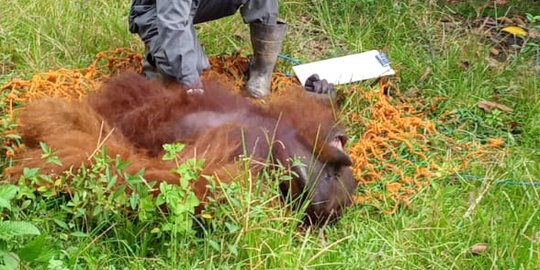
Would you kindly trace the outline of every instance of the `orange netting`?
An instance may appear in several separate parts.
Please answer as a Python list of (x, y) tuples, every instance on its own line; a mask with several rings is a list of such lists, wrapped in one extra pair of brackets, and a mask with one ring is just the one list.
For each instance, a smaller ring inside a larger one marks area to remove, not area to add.
[(55, 96), (64, 97), (72, 99), (78, 99), (85, 95), (90, 91), (97, 88), (103, 80), (121, 71), (132, 70), (139, 72), (143, 69), (141, 63), (142, 58), (139, 54), (123, 49), (117, 49), (98, 53), (95, 60), (90, 66), (80, 69), (60, 69), (37, 74), (29, 80), (14, 79), (0, 87), (0, 91), (10, 91), (6, 97), (10, 105), (8, 113), (13, 114), (13, 104), (17, 102), (27, 102), (40, 97), (49, 96)]
[[(393, 213), (401, 203), (409, 204), (410, 198), (429, 185), (431, 179), (437, 176), (438, 165), (430, 154), (429, 142), (437, 133), (434, 122), (428, 120), (426, 115), (416, 109), (421, 100), (416, 100), (416, 106), (385, 94), (393, 86), (388, 82), (380, 83), (378, 91), (366, 91), (362, 93), (360, 99), (367, 104), (361, 111), (352, 113), (350, 121), (363, 123), (365, 130), (356, 144), (352, 146), (351, 153), (355, 166), (353, 171), (364, 187), (368, 187), (363, 195), (355, 197), (358, 203), (367, 203), (381, 208), (389, 208), (388, 212)], [(385, 203), (386, 207), (381, 204)]]
[[(381, 81), (377, 90), (360, 91), (354, 87), (348, 90), (360, 93), (360, 100), (365, 104), (359, 112), (353, 112), (348, 120), (352, 123), (362, 123), (364, 130), (357, 143), (352, 146), (351, 153), (354, 163), (354, 173), (364, 188), (364, 193), (355, 197), (355, 202), (370, 204), (391, 214), (395, 212), (400, 205), (408, 205), (413, 197), (426, 188), (434, 178), (457, 172), (469, 167), (472, 159), (482, 160), (492, 155), (504, 144), (504, 140), (500, 138), (489, 139), (486, 144), (466, 143), (456, 143), (453, 139), (438, 132), (435, 122), (429, 119), (427, 114), (435, 110), (442, 98), (436, 98), (429, 100), (406, 97), (388, 81)], [(443, 144), (445, 149), (457, 149), (458, 153), (449, 157), (435, 149), (436, 144)]]
[[(354, 172), (364, 192), (356, 198), (356, 202), (371, 204), (390, 213), (396, 212), (397, 206), (410, 203), (410, 198), (428, 186), (431, 180), (440, 173), (440, 164), (444, 161), (435, 159), (433, 150), (430, 145), (434, 139), (439, 137), (434, 124), (423, 111), (437, 107), (437, 101), (425, 105), (419, 97), (410, 102), (399, 97), (399, 93), (394, 97), (387, 94), (387, 90), (398, 91), (389, 82), (380, 84), (380, 89), (365, 91), (354, 87), (347, 90), (359, 93), (364, 104), (359, 112), (353, 112), (349, 120), (353, 123), (359, 123), (364, 130), (361, 136), (351, 148), (351, 154), (354, 161)], [(39, 97), (50, 96), (58, 96), (70, 99), (79, 99), (98, 87), (103, 80), (121, 71), (130, 70), (141, 72), (141, 64), (142, 56), (124, 48), (98, 53), (94, 62), (89, 67), (81, 69), (61, 69), (38, 74), (27, 80), (15, 79), (3, 85), (0, 89), (4, 94), (0, 104), (5, 104), (3, 113), (13, 119), (13, 109), (16, 104), (23, 104)], [(224, 76), (236, 83), (237, 90), (242, 89), (245, 80), (249, 59), (238, 53), (231, 55), (222, 55), (210, 57), (212, 69), (203, 76), (215, 75)], [(297, 80), (277, 72), (273, 78), (273, 92), (279, 94), (287, 85), (298, 84)], [(480, 147), (460, 159), (459, 166), (465, 166), (470, 158), (486, 151)], [(505, 141), (494, 140), (489, 143), (493, 147), (500, 147)], [(11, 157), (18, 148), (10, 146), (5, 155)], [(12, 140), (8, 139), (3, 141), (7, 145), (16, 145)]]
[[(13, 106), (18, 102), (22, 103), (30, 101), (40, 97), (51, 96), (64, 97), (70, 99), (79, 99), (84, 96), (90, 91), (97, 88), (103, 80), (122, 71), (132, 70), (140, 73), (142, 70), (142, 56), (131, 50), (119, 48), (119, 49), (104, 51), (97, 54), (94, 61), (90, 66), (80, 69), (60, 69), (37, 74), (28, 80), (14, 79), (0, 87), (0, 91), (9, 91), (6, 97), (9, 110), (4, 112), (13, 115)], [(223, 55), (211, 56), (209, 60), (211, 64), (211, 71), (205, 73), (204, 76), (211, 76), (213, 75), (224, 76), (230, 81), (236, 82), (235, 86), (236, 90), (242, 89), (245, 81), (245, 74), (248, 69), (249, 59), (242, 56), (240, 52), (230, 55)], [(297, 83), (296, 79), (281, 73), (275, 73), (273, 77), (272, 91), (278, 93), (288, 85)], [(0, 102), (6, 102), (6, 100), (1, 100)]]

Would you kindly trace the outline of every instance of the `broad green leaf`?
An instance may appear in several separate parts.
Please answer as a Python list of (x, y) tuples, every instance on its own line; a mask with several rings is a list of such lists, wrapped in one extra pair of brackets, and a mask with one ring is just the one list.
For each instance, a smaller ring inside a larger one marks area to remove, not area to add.
[(123, 170), (131, 164), (131, 162), (129, 161), (122, 161), (121, 157), (119, 156), (117, 156), (115, 162), (116, 163), (115, 166), (118, 170), (122, 171)]
[(189, 211), (191, 211), (200, 204), (200, 202), (198, 198), (193, 194), (189, 194), (186, 201), (186, 206), (190, 208)]
[(3, 199), (5, 198), (0, 198), (0, 210), (2, 210), (4, 208), (9, 209), (7, 210), (11, 211), (11, 206), (10, 201)]
[(229, 232), (232, 233), (237, 232), (239, 230), (239, 226), (238, 225), (227, 222), (225, 222), (225, 224)]
[(165, 160), (173, 160), (176, 156), (176, 154), (180, 152), (184, 149), (185, 145), (183, 144), (177, 143), (175, 144), (164, 144), (163, 147), (166, 152), (162, 159)]
[(19, 257), (14, 253), (1, 250), (0, 251), (0, 270), (8, 270), (17, 269), (20, 261)]
[(23, 221), (4, 221), (0, 223), (0, 239), (4, 239), (7, 240), (11, 238), (16, 236), (27, 235), (39, 235), (40, 233), (39, 229), (31, 223)]
[(77, 231), (78, 232), (73, 232), (69, 235), (71, 235), (75, 237), (87, 237), (90, 235), (88, 234), (83, 232)]
[(26, 179), (30, 179), (36, 177), (39, 171), (39, 168), (24, 168), (23, 170), (23, 174)]
[(28, 262), (37, 260), (40, 257), (44, 256), (48, 252), (48, 248), (46, 245), (45, 241), (45, 237), (44, 235), (40, 235), (28, 243), (21, 249), (17, 252), (19, 257), (24, 261)]
[[(49, 149), (48, 145), (43, 142), (41, 142), (39, 143), (42, 150), (42, 151), (46, 154), (50, 152), (50, 147)], [(43, 158), (43, 155), (42, 156)]]
[(180, 180), (181, 187), (184, 191), (185, 190), (189, 187), (189, 180), (191, 180), (186, 177), (181, 177)]
[(236, 245), (227, 244), (229, 251), (236, 256), (238, 255), (238, 251)]
[(21, 139), (21, 136), (16, 134), (7, 134), (3, 136), (7, 137), (5, 138), (16, 139)]
[(46, 163), (52, 163), (59, 166), (62, 166), (62, 164), (60, 160), (57, 156), (51, 156), (47, 158)]
[(131, 185), (135, 185), (139, 184), (143, 182), (143, 178), (142, 177), (138, 175), (133, 175), (135, 176), (130, 176), (126, 178), (126, 181)]
[(207, 240), (207, 241), (213, 249), (219, 252), (220, 251), (221, 251), (220, 245), (215, 241), (210, 239)]
[(130, 205), (132, 210), (136, 210), (139, 203), (140, 198), (139, 194), (135, 193), (132, 193), (130, 197)]
[(65, 267), (63, 261), (54, 259), (50, 259), (48, 264), (47, 269), (54, 270), (69, 270), (69, 268)]
[(112, 177), (111, 178), (107, 186), (107, 189), (112, 189), (113, 186), (117, 183), (118, 177), (119, 176), (115, 175)]
[(173, 160), (175, 158), (176, 154), (168, 152), (166, 153), (165, 153), (162, 159), (165, 160)]

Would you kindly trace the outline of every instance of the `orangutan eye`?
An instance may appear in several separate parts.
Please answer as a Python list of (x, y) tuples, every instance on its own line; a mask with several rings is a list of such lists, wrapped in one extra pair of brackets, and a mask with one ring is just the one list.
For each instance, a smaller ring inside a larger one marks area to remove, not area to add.
[(325, 173), (325, 177), (327, 178), (331, 178), (332, 176), (331, 172), (329, 171), (331, 170), (326, 170)]

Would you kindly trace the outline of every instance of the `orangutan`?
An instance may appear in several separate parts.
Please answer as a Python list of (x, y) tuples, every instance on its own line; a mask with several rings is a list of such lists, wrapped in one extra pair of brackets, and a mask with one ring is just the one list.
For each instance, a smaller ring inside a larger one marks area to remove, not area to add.
[[(19, 115), (19, 131), (27, 148), (13, 168), (8, 171), (14, 177), (20, 175), (24, 167), (41, 167), (43, 172), (57, 175), (71, 167), (76, 168), (91, 162), (91, 155), (101, 146), (105, 146), (110, 157), (118, 155), (132, 163), (126, 168), (127, 172), (134, 173), (145, 167), (144, 178), (148, 181), (165, 181), (169, 183), (179, 183), (178, 176), (170, 172), (176, 164), (161, 159), (164, 144), (179, 142), (187, 146), (178, 156), (180, 162), (195, 157), (206, 160), (201, 174), (217, 177), (223, 182), (229, 182), (246, 173), (242, 157), (252, 160), (250, 171), (256, 175), (265, 167), (273, 168), (279, 165), (289, 170), (294, 177), (292, 181), (280, 183), (280, 190), (284, 198), (308, 202), (306, 221), (311, 224), (319, 224), (334, 220), (342, 214), (343, 209), (350, 205), (357, 185), (351, 170), (352, 161), (346, 151), (347, 135), (335, 116), (333, 99), (304, 91), (301, 87), (289, 90), (287, 95), (272, 97), (267, 105), (258, 105), (228, 89), (226, 85), (211, 79), (204, 81), (205, 92), (190, 94), (179, 86), (155, 80), (149, 80), (137, 73), (128, 72), (108, 80), (84, 101), (69, 101), (58, 98), (46, 98), (29, 103)], [(63, 165), (43, 164), (39, 145), (42, 141), (57, 152)], [(202, 177), (192, 185), (194, 192), (203, 203), (209, 194), (207, 177)]]

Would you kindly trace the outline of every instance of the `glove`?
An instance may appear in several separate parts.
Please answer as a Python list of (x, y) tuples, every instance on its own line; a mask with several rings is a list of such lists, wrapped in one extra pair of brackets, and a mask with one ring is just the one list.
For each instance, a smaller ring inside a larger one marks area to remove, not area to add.
[(336, 95), (336, 93), (334, 89), (334, 85), (332, 83), (328, 83), (326, 79), (320, 80), (319, 76), (318, 74), (314, 74), (307, 78), (307, 79), (305, 83), (304, 89), (309, 92), (316, 94), (329, 95), (333, 99), (335, 99)]

